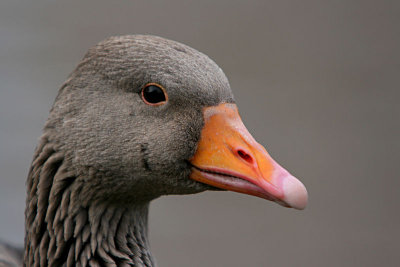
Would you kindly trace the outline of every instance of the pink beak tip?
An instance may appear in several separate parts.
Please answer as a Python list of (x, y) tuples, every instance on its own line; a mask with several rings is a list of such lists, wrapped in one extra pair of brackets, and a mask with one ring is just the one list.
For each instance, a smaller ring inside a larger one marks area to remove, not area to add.
[(304, 185), (296, 178), (290, 175), (289, 177), (285, 177), (285, 178), (283, 182), (283, 188), (284, 196), (283, 201), (291, 207), (299, 210), (303, 210), (306, 206), (308, 201), (308, 194), (306, 189)]

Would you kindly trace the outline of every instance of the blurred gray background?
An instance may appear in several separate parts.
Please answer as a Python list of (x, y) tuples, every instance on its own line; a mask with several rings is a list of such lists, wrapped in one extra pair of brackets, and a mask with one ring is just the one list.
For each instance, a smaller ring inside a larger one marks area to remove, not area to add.
[(85, 1), (27, 1), (1, 0), (0, 8), (0, 238), (16, 244), (23, 244), (25, 181), (35, 145), (59, 87), (90, 46), (111, 35), (142, 33), (158, 35), (185, 43), (209, 55), (222, 67), (230, 80), (243, 120), (258, 141), (265, 146), (274, 158), (305, 183), (310, 194), (309, 205), (305, 211), (286, 209), (265, 200), (229, 192), (209, 192), (190, 196), (164, 197), (151, 203), (150, 228), (151, 245), (160, 266), (399, 266), (400, 210), (400, 107), (400, 1), (307, 1), (174, 0), (170, 1), (97, 0)]

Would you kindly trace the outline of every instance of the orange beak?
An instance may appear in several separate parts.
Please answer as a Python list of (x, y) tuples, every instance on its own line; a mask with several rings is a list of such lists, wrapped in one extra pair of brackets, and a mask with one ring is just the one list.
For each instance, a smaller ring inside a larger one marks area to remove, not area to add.
[(242, 122), (235, 104), (229, 104), (225, 103), (217, 106), (208, 107), (203, 110), (205, 124), (202, 130), (200, 140), (194, 156), (190, 161), (193, 167), (190, 177), (192, 179), (215, 187), (260, 197), (276, 202), (284, 206), (299, 209), (304, 209), (307, 203), (308, 197), (306, 188), (302, 183), (272, 159), (263, 146), (255, 141)]

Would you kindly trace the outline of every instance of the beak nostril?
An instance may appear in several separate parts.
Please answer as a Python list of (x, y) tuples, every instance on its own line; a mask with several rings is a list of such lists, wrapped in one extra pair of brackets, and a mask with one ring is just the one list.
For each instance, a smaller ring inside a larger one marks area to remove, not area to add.
[(243, 150), (242, 149), (238, 149), (237, 152), (238, 156), (242, 158), (244, 160), (250, 164), (253, 164), (253, 157), (249, 154)]

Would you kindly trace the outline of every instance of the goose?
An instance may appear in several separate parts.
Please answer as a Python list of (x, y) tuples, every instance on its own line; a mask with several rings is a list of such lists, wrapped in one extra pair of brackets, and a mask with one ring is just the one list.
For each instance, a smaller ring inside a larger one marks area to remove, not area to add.
[(163, 195), (199, 193), (208, 190), (228, 190), (264, 198), (286, 207), (304, 209), (307, 203), (307, 192), (303, 184), (272, 159), (263, 146), (257, 143), (245, 127), (239, 115), (228, 80), (219, 66), (207, 56), (190, 47), (174, 41), (150, 35), (128, 35), (108, 38), (91, 48), (60, 88), (36, 148), (27, 180), (27, 193), (25, 217), (25, 247), (21, 251), (5, 244), (0, 245), (0, 264), (8, 266), (157, 266), (150, 251), (147, 232), (149, 202)]

